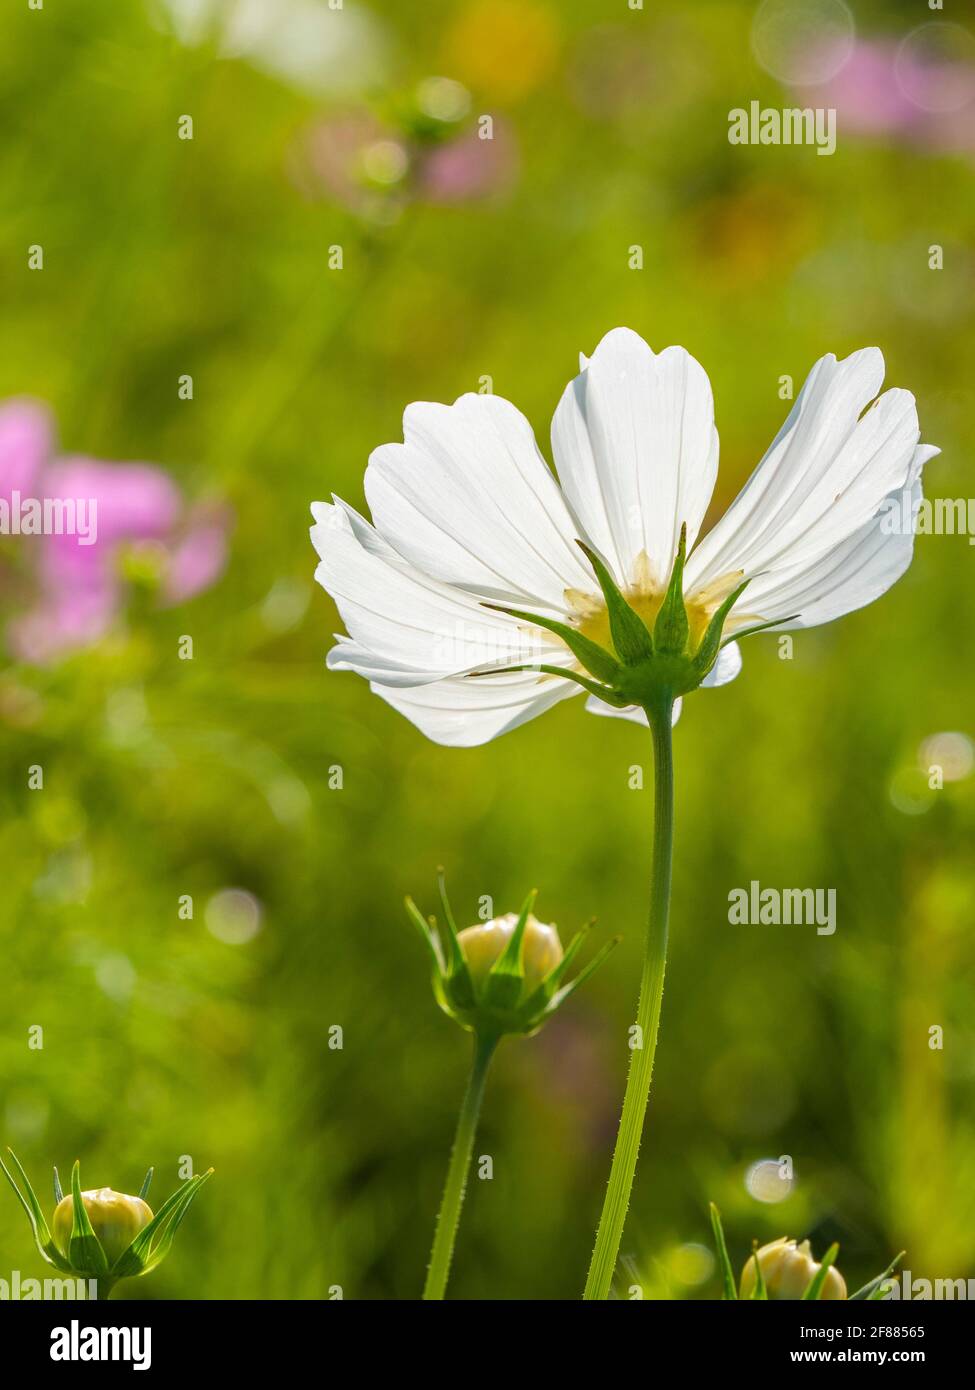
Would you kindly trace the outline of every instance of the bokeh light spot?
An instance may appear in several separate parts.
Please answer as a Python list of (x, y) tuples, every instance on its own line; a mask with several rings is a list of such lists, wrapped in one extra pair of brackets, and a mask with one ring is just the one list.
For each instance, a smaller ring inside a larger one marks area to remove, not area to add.
[(205, 912), (206, 929), (217, 939), (227, 944), (236, 945), (245, 944), (253, 939), (261, 928), (263, 912), (260, 902), (251, 892), (237, 888), (227, 888), (216, 893), (207, 904)]
[(975, 35), (956, 23), (936, 21), (922, 25), (907, 36), (899, 47), (894, 64), (896, 81), (903, 95), (921, 110), (937, 114), (959, 111), (975, 99)]
[(745, 1176), (745, 1186), (750, 1196), (763, 1203), (772, 1204), (785, 1200), (791, 1193), (794, 1187), (794, 1177), (784, 1171), (783, 1165), (779, 1160), (770, 1158), (757, 1161), (750, 1166)]
[(751, 45), (755, 59), (763, 69), (782, 82), (801, 85), (823, 83), (834, 77), (852, 56), (855, 38), (855, 23), (851, 12), (844, 0), (763, 0), (752, 22)]
[(932, 767), (939, 767), (946, 782), (959, 781), (969, 777), (975, 765), (975, 745), (969, 736), (959, 731), (946, 731), (932, 734), (921, 743), (919, 751), (919, 764), (923, 772), (929, 772)]

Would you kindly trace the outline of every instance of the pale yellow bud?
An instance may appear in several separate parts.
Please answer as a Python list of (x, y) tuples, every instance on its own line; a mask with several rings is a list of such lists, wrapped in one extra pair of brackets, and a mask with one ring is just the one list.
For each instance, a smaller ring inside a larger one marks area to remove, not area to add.
[[(458, 933), (458, 941), (476, 986), (481, 985), (509, 942), (519, 919), (517, 914), (509, 913), (484, 923), (469, 927)], [(533, 915), (528, 914), (522, 944), (526, 994), (534, 990), (551, 969), (562, 959), (563, 951), (556, 927), (540, 923)]]
[[(793, 1239), (783, 1237), (760, 1248), (757, 1254), (770, 1300), (801, 1300), (811, 1281), (820, 1269), (820, 1264), (814, 1260), (808, 1239), (799, 1244)], [(848, 1296), (844, 1278), (834, 1266), (828, 1269), (820, 1296), (821, 1300), (843, 1300)], [(740, 1288), (740, 1299), (750, 1298), (756, 1283), (755, 1258), (749, 1257), (742, 1272)]]
[[(82, 1200), (94, 1231), (103, 1249), (110, 1267), (136, 1236), (153, 1218), (152, 1210), (142, 1198), (118, 1193), (109, 1188), (81, 1192)], [(52, 1225), (52, 1234), (61, 1252), (67, 1256), (73, 1224), (73, 1198), (69, 1195), (64, 1197), (55, 1209)]]

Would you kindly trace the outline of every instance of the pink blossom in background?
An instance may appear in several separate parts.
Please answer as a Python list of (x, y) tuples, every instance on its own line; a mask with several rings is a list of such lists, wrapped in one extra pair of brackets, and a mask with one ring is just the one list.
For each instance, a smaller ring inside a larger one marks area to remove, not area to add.
[(849, 57), (841, 61), (832, 78), (814, 85), (794, 85), (795, 94), (804, 105), (836, 108), (839, 130), (878, 136), (892, 136), (935, 150), (975, 151), (975, 64), (964, 59), (941, 56), (935, 47), (918, 42), (878, 39), (856, 41)]
[(120, 564), (121, 548), (150, 549), (159, 573), (159, 593), (163, 604), (181, 603), (214, 583), (225, 566), (229, 515), (221, 505), (188, 506), (175, 482), (161, 466), (144, 463), (110, 463), (81, 456), (58, 456), (54, 448), (54, 433), (49, 411), (34, 402), (14, 401), (0, 406), (0, 495), (8, 501), (15, 490), (23, 497), (94, 500), (97, 507), (95, 543), (83, 546), (75, 534), (24, 536), (7, 542), (18, 545), (27, 572), (29, 598), (26, 611), (12, 621), (6, 631), (11, 652), (20, 659), (44, 664), (100, 639), (112, 628), (124, 605), (126, 588)]
[(504, 123), (495, 120), (492, 140), (483, 140), (474, 129), (430, 150), (418, 170), (418, 186), (421, 198), (432, 203), (452, 203), (477, 199), (505, 191), (514, 182), (517, 172), (517, 151), (513, 135)]
[(434, 143), (414, 139), (405, 130), (386, 123), (369, 110), (350, 110), (327, 116), (308, 130), (293, 149), (289, 165), (293, 181), (307, 197), (329, 197), (364, 219), (386, 223), (412, 198), (435, 205), (471, 201), (506, 192), (516, 179), (518, 164), (516, 139), (508, 124), (495, 118), (491, 139), (483, 139), (471, 126)]
[(42, 468), (50, 453), (52, 440), (49, 416), (43, 408), (27, 400), (14, 400), (0, 406), (0, 494), (9, 504), (11, 493), (18, 491), (22, 496), (33, 495)]

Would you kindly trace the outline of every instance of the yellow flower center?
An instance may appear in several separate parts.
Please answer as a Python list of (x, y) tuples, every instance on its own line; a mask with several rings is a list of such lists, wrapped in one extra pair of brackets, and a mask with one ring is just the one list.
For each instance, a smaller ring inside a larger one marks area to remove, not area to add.
[[(724, 600), (743, 581), (743, 571), (728, 572), (693, 594), (685, 595), (685, 606), (689, 623), (691, 652), (699, 646), (714, 613)], [(573, 624), (583, 634), (609, 651), (613, 649), (607, 608), (601, 594), (594, 594), (570, 588), (564, 594)], [(643, 620), (651, 632), (667, 591), (646, 581), (621, 590), (628, 604)], [(732, 613), (724, 624), (725, 636), (742, 627), (761, 620), (755, 614)]]

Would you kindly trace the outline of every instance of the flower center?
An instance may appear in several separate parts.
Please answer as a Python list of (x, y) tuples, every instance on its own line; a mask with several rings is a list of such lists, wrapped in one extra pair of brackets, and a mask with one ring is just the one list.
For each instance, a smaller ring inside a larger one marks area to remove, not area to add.
[[(742, 583), (743, 571), (733, 571), (722, 576), (684, 599), (689, 625), (689, 649), (693, 652), (699, 646), (714, 613), (728, 595)], [(585, 636), (609, 651), (613, 650), (608, 612), (602, 595), (575, 589), (567, 589), (564, 594), (571, 623)], [(667, 591), (645, 581), (621, 590), (628, 604), (643, 620), (651, 632)], [(724, 634), (730, 635), (740, 628), (762, 620), (756, 614), (732, 612), (724, 623)]]

